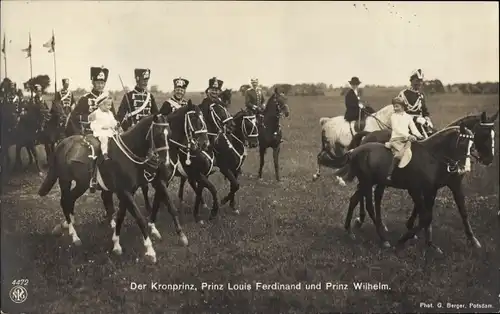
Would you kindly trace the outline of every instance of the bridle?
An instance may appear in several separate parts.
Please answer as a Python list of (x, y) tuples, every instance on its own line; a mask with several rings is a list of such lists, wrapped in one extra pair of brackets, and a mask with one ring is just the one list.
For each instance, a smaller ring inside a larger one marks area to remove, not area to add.
[[(169, 150), (168, 139), (168, 129), (169, 123), (165, 122), (155, 122), (153, 121), (150, 126), (146, 135), (145, 139), (150, 141), (150, 148), (147, 157), (140, 157), (133, 153), (127, 146), (123, 141), (121, 134), (116, 134), (112, 136), (113, 140), (119, 148), (129, 160), (136, 164), (143, 165), (149, 162), (149, 161), (158, 159), (158, 152), (166, 150), (167, 152), (167, 157), (165, 161), (168, 165), (169, 160), (168, 155)], [(157, 148), (154, 139), (154, 126), (161, 126), (166, 137), (165, 142), (165, 146)]]
[[(211, 118), (218, 130), (218, 133), (207, 133), (207, 134), (212, 136), (216, 136), (221, 133), (225, 133), (225, 132), (227, 128), (227, 122), (231, 121), (233, 118), (225, 107), (217, 103), (212, 103), (209, 107)], [(214, 106), (218, 106), (219, 107), (223, 110), (226, 115), (226, 118), (223, 118), (218, 115), (214, 108)]]
[[(205, 122), (201, 113), (197, 113), (193, 110), (189, 110), (191, 111), (186, 112), (184, 119), (184, 131), (186, 138), (187, 144), (185, 145), (174, 140), (169, 137), (169, 141), (174, 144), (181, 148), (180, 151), (187, 155), (186, 165), (191, 165), (191, 147), (197, 148), (197, 143), (195, 139), (195, 135), (207, 133), (207, 127)], [(197, 115), (200, 120), (202, 124), (201, 129), (195, 129), (191, 120), (191, 116)], [(182, 149), (183, 148), (187, 151), (183, 151)]]

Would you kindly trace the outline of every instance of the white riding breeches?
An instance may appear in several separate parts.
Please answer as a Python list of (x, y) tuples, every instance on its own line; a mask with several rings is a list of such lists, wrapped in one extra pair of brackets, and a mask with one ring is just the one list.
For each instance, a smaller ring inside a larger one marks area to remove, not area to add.
[(101, 150), (103, 154), (107, 154), (108, 152), (108, 143), (109, 137), (105, 136), (98, 136), (100, 143)]

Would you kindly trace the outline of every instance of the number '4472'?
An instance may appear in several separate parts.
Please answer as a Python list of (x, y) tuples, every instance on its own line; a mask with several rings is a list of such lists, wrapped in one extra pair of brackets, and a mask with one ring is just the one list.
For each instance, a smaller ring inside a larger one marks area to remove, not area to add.
[(29, 281), (28, 279), (17, 279), (12, 281), (12, 285), (19, 285), (24, 286), (28, 285)]

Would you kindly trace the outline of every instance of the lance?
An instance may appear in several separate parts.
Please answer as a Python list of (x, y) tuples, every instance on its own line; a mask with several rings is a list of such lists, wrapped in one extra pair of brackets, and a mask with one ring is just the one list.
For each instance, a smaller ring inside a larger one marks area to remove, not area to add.
[(125, 94), (124, 95), (125, 99), (126, 97), (127, 104), (129, 108), (129, 113), (126, 113), (123, 119), (120, 123), (121, 124), (126, 120), (128, 119), (128, 114), (133, 112), (131, 105), (127, 96), (127, 90), (125, 88), (124, 84), (120, 75), (119, 74), (119, 79), (120, 81)]
[(54, 86), (55, 88), (55, 96), (57, 93), (57, 75), (56, 58), (55, 41), (55, 37), (54, 30), (52, 30), (52, 44), (51, 48), (53, 49), (53, 62), (54, 66), (55, 82)]

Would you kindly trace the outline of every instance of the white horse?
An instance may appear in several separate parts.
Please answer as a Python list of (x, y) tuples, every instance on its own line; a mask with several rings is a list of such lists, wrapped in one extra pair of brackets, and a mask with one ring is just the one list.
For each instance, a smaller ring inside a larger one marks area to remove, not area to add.
[[(347, 122), (342, 115), (331, 118), (327, 117), (323, 117), (319, 119), (322, 130), (322, 151), (318, 154), (317, 163), (317, 171), (313, 176), (313, 180), (319, 179), (320, 173), (320, 166), (324, 165), (333, 168), (337, 168), (344, 163), (341, 162), (345, 157), (346, 149), (351, 143), (356, 132), (354, 128), (355, 121)], [(390, 119), (394, 112), (393, 105), (387, 105), (378, 111), (366, 117), (365, 123), (364, 132), (371, 132), (391, 128)], [(340, 185), (346, 185), (342, 178), (336, 177)]]

